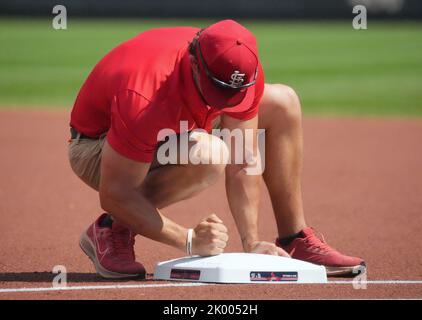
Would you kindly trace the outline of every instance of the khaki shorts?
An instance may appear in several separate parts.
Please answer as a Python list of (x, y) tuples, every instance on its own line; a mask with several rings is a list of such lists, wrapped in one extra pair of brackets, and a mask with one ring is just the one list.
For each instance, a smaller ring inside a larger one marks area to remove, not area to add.
[[(106, 132), (98, 139), (71, 139), (69, 142), (68, 154), (71, 167), (75, 174), (84, 182), (95, 190), (99, 190), (100, 174), (100, 170), (102, 151), (106, 136)], [(213, 120), (212, 128), (214, 129), (219, 128), (221, 120), (220, 116)], [(154, 159), (152, 166), (153, 167), (159, 166)]]
[(106, 132), (98, 139), (84, 139), (76, 138), (69, 141), (68, 151), (69, 161), (72, 169), (77, 176), (88, 185), (94, 189), (99, 191), (100, 173), (100, 169), (102, 150), (106, 136)]

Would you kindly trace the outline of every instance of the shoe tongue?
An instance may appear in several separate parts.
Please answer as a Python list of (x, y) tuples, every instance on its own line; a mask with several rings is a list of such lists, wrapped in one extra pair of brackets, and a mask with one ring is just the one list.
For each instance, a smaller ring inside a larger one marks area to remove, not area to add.
[(115, 240), (115, 245), (120, 249), (118, 249), (122, 254), (126, 254), (128, 251), (132, 256), (133, 252), (133, 247), (135, 239), (135, 235), (134, 234), (129, 228), (115, 220), (114, 219), (113, 223), (111, 231), (112, 231), (113, 235), (113, 239)]
[(310, 227), (307, 227), (305, 228), (300, 232), (303, 234), (304, 237), (306, 237), (314, 234), (314, 230)]
[(113, 221), (111, 217), (108, 214), (104, 213), (98, 218), (97, 222), (99, 227), (102, 228), (107, 228), (111, 229)]
[(120, 233), (122, 232), (129, 231), (129, 229), (125, 226), (121, 224), (116, 221), (113, 221), (112, 228), (113, 231), (116, 232)]

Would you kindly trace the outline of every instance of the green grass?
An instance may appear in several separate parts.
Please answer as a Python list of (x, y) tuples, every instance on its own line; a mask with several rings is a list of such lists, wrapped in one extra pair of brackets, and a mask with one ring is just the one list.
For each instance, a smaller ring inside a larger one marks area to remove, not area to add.
[[(350, 21), (328, 22), (269, 22), (243, 21), (256, 35), (267, 82), (277, 82), (289, 84), (300, 94), (305, 114), (347, 115), (422, 116), (422, 23), (410, 22), (369, 22), (367, 30), (353, 31)], [(206, 26), (210, 21), (188, 20), (85, 20), (69, 19), (67, 30), (53, 30), (50, 19), (3, 19), (0, 22), (0, 106), (17, 106), (71, 107), (78, 90), (95, 63), (113, 47), (147, 29), (161, 26), (182, 25)]]

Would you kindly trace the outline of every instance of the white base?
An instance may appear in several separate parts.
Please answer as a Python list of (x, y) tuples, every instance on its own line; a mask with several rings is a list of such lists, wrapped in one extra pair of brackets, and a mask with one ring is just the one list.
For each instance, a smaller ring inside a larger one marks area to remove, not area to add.
[(327, 283), (326, 270), (324, 266), (320, 266), (299, 260), (269, 255), (245, 253), (224, 253), (216, 256), (206, 257), (193, 256), (195, 257), (187, 257), (161, 262), (156, 265), (153, 279), (162, 280), (203, 282), (222, 283)]

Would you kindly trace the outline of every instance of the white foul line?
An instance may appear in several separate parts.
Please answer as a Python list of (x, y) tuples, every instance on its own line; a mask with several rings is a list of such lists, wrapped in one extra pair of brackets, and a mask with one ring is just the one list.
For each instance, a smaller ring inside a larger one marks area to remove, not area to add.
[[(390, 284), (394, 285), (407, 284), (422, 284), (422, 280), (370, 280), (368, 281), (355, 281), (356, 283), (363, 284), (384, 284), (388, 285)], [(353, 281), (328, 281), (328, 284), (352, 284), (355, 282)]]
[[(122, 289), (133, 289), (152, 288), (175, 287), (186, 287), (203, 286), (218, 285), (214, 283), (198, 283), (190, 282), (188, 283), (178, 283), (156, 284), (144, 284), (122, 285), (104, 285), (82, 286), (74, 286), (52, 287), (34, 287), (12, 288), (0, 288), (0, 293), (36, 292), (59, 291), (97, 290)], [(363, 284), (393, 285), (422, 285), (422, 280), (370, 280), (368, 281), (359, 281), (356, 283)], [(328, 284), (345, 284), (352, 285), (355, 281), (328, 281), (327, 285)]]
[(34, 292), (51, 291), (86, 290), (96, 290), (119, 289), (133, 289), (146, 288), (169, 287), (180, 287), (201, 286), (212, 285), (207, 283), (173, 283), (169, 284), (150, 284), (128, 285), (104, 285), (84, 286), (80, 286), (46, 287), (42, 287), (26, 288), (28, 287), (20, 288), (0, 288), (0, 293), (26, 292)]

